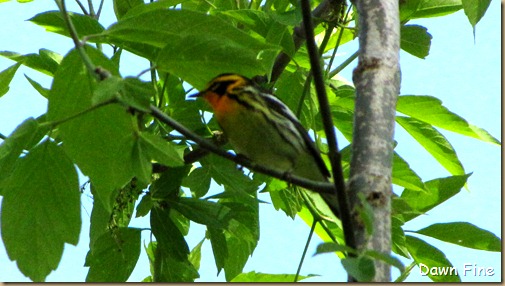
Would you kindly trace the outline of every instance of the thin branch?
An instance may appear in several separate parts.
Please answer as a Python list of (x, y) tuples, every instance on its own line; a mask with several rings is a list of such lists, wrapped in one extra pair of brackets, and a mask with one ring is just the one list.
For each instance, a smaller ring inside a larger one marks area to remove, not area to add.
[[(336, 25), (340, 27), (340, 30), (335, 47), (333, 51), (329, 62), (328, 63), (326, 73), (329, 73), (330, 70), (337, 52), (340, 45), (341, 40), (343, 35), (343, 32), (346, 27), (345, 27), (339, 23), (336, 23)], [(347, 19), (352, 8), (352, 3), (348, 8), (346, 13), (344, 17), (344, 21)]]
[[(325, 0), (316, 7), (312, 13), (312, 16), (316, 25), (323, 21), (324, 18), (335, 10), (343, 4), (345, 0)], [(280, 53), (277, 57), (274, 63), (272, 71), (271, 76), (270, 82), (275, 82), (279, 77), (282, 73), (291, 60), (290, 56), (284, 53)], [(305, 27), (301, 24), (294, 28), (292, 37), (295, 49), (295, 53), (301, 46), (305, 40)], [(310, 12), (310, 6), (309, 9)]]
[(46, 122), (39, 124), (42, 126), (49, 126), (53, 128), (60, 124), (61, 124), (90, 112), (99, 108), (113, 103), (118, 103), (117, 98), (114, 97), (110, 99), (99, 103), (79, 112), (68, 117), (59, 120)]
[(329, 151), (329, 157), (332, 169), (335, 187), (335, 191), (338, 201), (343, 229), (346, 245), (354, 249), (355, 247), (355, 241), (353, 227), (350, 212), (348, 197), (345, 189), (345, 185), (344, 181), (340, 155), (337, 143), (328, 100), (324, 83), (322, 71), (319, 62), (320, 57), (314, 39), (314, 35), (312, 21), (310, 12), (310, 4), (308, 0), (301, 0), (301, 7), (307, 42), (306, 43), (312, 69), (312, 73), (319, 102), (325, 132), (328, 143)]
[(314, 220), (311, 227), (308, 238), (305, 245), (299, 264), (295, 277), (295, 278), (293, 282), (297, 282), (301, 268), (303, 264), (304, 259), (306, 255), (308, 248), (317, 223), (317, 221), (315, 218)]
[(346, 60), (336, 68), (334, 70), (330, 71), (329, 75), (328, 75), (330, 79), (336, 75), (346, 67), (359, 56), (359, 51), (357, 51), (353, 54)]
[(104, 0), (101, 0), (98, 10), (96, 14), (96, 19), (98, 20), (101, 14), (102, 8), (103, 8)]
[(75, 0), (75, 1), (80, 8), (84, 15), (89, 15), (88, 11), (86, 9), (82, 3), (78, 0)]
[(91, 16), (94, 17), (96, 16), (93, 6), (92, 0), (88, 0), (87, 3), (88, 1), (88, 5), (90, 13)]
[(99, 80), (99, 75), (95, 71), (96, 67), (93, 64), (91, 60), (88, 56), (83, 47), (83, 46), (79, 40), (78, 35), (74, 26), (70, 18), (65, 4), (65, 0), (55, 0), (61, 12), (68, 29), (73, 42), (89, 72), (94, 75)]

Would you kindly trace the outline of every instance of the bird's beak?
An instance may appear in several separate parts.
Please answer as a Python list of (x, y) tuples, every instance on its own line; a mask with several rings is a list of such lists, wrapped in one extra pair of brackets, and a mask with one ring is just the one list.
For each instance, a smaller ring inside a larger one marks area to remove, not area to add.
[(189, 95), (189, 98), (203, 97), (202, 96), (206, 93), (204, 92), (199, 92), (191, 95)]

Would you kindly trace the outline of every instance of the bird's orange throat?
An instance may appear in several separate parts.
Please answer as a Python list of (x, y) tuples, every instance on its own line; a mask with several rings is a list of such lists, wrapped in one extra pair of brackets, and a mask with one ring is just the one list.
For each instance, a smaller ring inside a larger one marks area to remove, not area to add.
[(229, 98), (228, 96), (224, 95), (221, 96), (213, 92), (206, 92), (204, 96), (203, 96), (206, 101), (210, 104), (218, 121), (225, 115), (230, 116), (238, 111), (240, 104), (235, 100)]

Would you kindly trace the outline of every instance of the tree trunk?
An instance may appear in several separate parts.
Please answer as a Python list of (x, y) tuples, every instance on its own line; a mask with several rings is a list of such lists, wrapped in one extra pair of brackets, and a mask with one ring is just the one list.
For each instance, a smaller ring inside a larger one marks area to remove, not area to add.
[[(397, 97), (399, 93), (400, 79), (399, 56), (400, 28), (398, 0), (356, 0), (355, 4), (359, 14), (359, 37), (360, 51), (358, 65), (353, 74), (353, 80), (356, 87), (356, 99), (350, 177), (349, 183), (351, 204), (353, 206), (352, 216), (355, 221), (355, 236), (358, 250), (369, 249), (389, 255), (391, 251), (391, 202), (392, 184), (391, 179), (393, 151), (393, 138)], [(390, 265), (376, 259), (375, 264), (376, 273), (373, 281), (380, 282), (391, 281)], [(373, 209), (372, 232), (366, 230), (362, 214), (366, 203)]]

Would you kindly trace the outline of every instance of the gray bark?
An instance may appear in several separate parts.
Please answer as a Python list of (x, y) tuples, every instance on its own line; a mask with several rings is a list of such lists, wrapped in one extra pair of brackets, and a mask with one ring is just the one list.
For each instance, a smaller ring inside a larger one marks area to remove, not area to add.
[[(353, 80), (356, 87), (356, 98), (351, 166), (349, 185), (351, 205), (353, 206), (352, 216), (355, 221), (355, 236), (358, 250), (371, 249), (389, 255), (391, 251), (391, 200), (392, 184), (391, 179), (393, 151), (393, 135), (394, 131), (396, 102), (400, 87), (399, 49), (400, 37), (400, 26), (398, 0), (355, 0), (359, 16), (359, 38), (360, 50), (358, 66), (354, 71)], [(375, 260), (376, 275), (373, 281), (380, 282), (391, 281), (390, 265), (381, 261)], [(359, 215), (364, 203), (370, 205), (373, 210), (373, 233), (367, 233), (363, 222)]]

